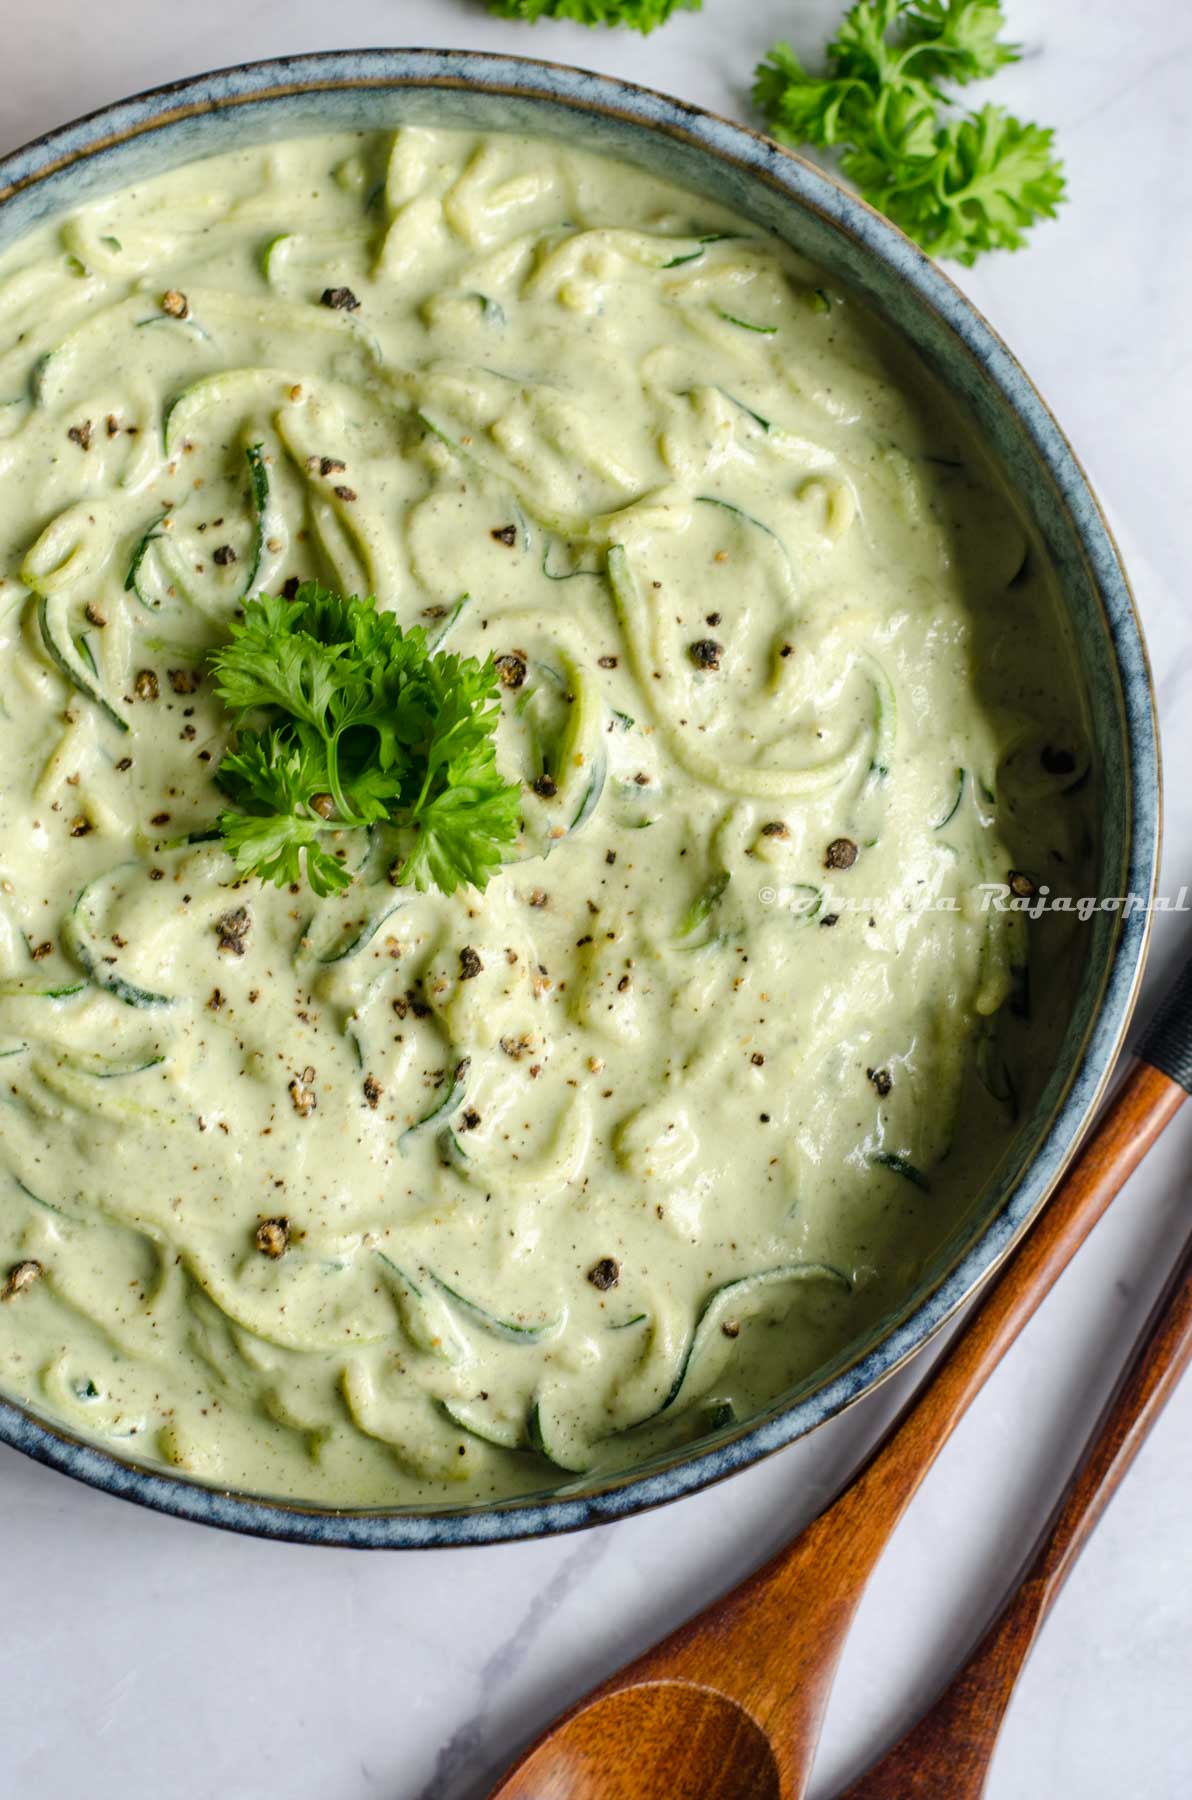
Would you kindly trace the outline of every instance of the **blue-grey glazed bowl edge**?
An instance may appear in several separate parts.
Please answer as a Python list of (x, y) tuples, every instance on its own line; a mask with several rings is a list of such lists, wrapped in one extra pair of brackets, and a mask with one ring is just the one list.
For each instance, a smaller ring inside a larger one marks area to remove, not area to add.
[[(314, 129), (433, 122), (557, 135), (627, 158), (738, 207), (845, 280), (909, 339), (985, 435), (1055, 558), (1074, 622), (1092, 630), (1096, 649), (1080, 646), (1106, 764), (1105, 892), (1152, 896), (1158, 861), (1160, 798), (1157, 732), (1149, 667), (1130, 588), (1100, 507), (1070, 446), (1040, 396), (995, 332), (943, 272), (885, 220), (822, 171), (746, 128), (654, 91), (578, 69), (505, 55), (413, 49), (367, 49), (299, 55), (200, 75), (112, 104), (0, 159), (0, 248), (44, 217), (191, 157)], [(450, 1547), (546, 1535), (623, 1517), (701, 1489), (767, 1456), (840, 1412), (885, 1380), (936, 1334), (974, 1289), (1004, 1261), (1057, 1184), (1108, 1081), (1128, 1025), (1145, 957), (1150, 914), (1098, 914), (1083, 984), (1057, 1072), (1003, 1175), (997, 1204), (952, 1261), (881, 1338), (816, 1388), (707, 1447), (674, 1451), (659, 1465), (617, 1476), (592, 1492), (548, 1492), (484, 1507), (336, 1510), (215, 1489), (99, 1450), (15, 1403), (0, 1400), (0, 1440), (89, 1485), (181, 1518), (277, 1539), (361, 1548)]]

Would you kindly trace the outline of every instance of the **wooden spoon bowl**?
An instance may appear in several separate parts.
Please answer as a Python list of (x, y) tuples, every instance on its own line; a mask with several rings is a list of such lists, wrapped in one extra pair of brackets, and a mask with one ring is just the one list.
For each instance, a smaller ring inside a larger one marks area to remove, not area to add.
[(663, 1681), (610, 1693), (584, 1705), (521, 1763), (501, 1789), (501, 1800), (642, 1800), (642, 1795), (666, 1795), (668, 1800), (779, 1800), (782, 1789), (769, 1737), (740, 1705), (721, 1693), (688, 1682)]

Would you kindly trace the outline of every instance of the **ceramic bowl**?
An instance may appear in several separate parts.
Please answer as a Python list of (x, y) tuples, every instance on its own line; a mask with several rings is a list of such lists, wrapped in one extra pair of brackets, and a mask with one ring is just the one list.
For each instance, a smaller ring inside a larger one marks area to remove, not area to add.
[[(1104, 775), (1101, 895), (1151, 895), (1156, 865), (1160, 806), (1156, 728), (1147, 658), (1127, 581), (1097, 502), (1061, 429), (1005, 345), (949, 279), (890, 224), (814, 167), (740, 126), (652, 91), (572, 68), (501, 55), (379, 49), (289, 57), (198, 76), (105, 108), (0, 160), (0, 248), (44, 218), (178, 164), (241, 146), (316, 131), (416, 123), (515, 131), (557, 138), (610, 154), (723, 202), (782, 237), (855, 293), (905, 337), (959, 403), (1032, 517), (1057, 568), (1088, 695)], [(712, 1441), (687, 1447), (611, 1480), (487, 1506), (338, 1511), (211, 1489), (191, 1479), (140, 1466), (79, 1440), (21, 1406), (0, 1402), (0, 1440), (98, 1488), (195, 1521), (315, 1544), (386, 1548), (458, 1545), (541, 1535), (614, 1519), (698, 1490), (797, 1439), (874, 1388), (927, 1341), (1008, 1253), (1055, 1186), (1107, 1081), (1136, 994), (1147, 938), (1147, 913), (1100, 912), (1087, 926), (1087, 956), (1062, 1049), (1039, 1101), (1024, 1120), (979, 1213), (941, 1250), (900, 1313), (808, 1389), (778, 1400), (765, 1414)]]

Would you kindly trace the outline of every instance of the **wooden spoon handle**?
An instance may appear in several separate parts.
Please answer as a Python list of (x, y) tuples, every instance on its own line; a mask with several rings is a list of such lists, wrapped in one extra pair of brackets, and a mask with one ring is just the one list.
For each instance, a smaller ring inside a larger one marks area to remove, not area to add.
[(885, 1757), (842, 1794), (839, 1800), (981, 1800), (998, 1737), (1016, 1683), (1046, 1617), (1088, 1539), (1192, 1357), (1192, 1237), (1179, 1264), (1168, 1281), (1100, 1419), (1086, 1453), (1067, 1486), (1026, 1571), (992, 1626), (941, 1696)]

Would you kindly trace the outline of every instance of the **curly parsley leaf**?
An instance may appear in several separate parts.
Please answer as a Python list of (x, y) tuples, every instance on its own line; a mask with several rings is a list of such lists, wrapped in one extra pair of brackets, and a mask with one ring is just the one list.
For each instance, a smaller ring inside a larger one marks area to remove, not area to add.
[(1004, 17), (1000, 0), (856, 0), (826, 50), (826, 70), (821, 76), (806, 71), (789, 45), (778, 43), (756, 73), (754, 99), (774, 136), (787, 143), (839, 150), (841, 170), (865, 198), (932, 254), (970, 264), (986, 250), (1021, 248), (1031, 225), (1053, 215), (1064, 195), (1063, 167), (1053, 152), (1053, 132), (1015, 118), (1000, 106), (987, 105), (972, 114), (952, 112), (940, 83), (963, 85), (1018, 59), (1019, 48), (1001, 40)]
[(498, 17), (534, 23), (543, 18), (573, 21), (588, 26), (626, 26), (646, 34), (663, 24), (678, 10), (699, 11), (703, 0), (489, 0), (489, 11)]
[(383, 824), (406, 830), (413, 846), (393, 879), (450, 893), (463, 881), (483, 888), (518, 830), (520, 790), (500, 776), (495, 757), (498, 681), (492, 662), (432, 653), (420, 627), (404, 632), (391, 614), (379, 612), (373, 599), (344, 598), (309, 582), (290, 600), (265, 596), (247, 603), (229, 641), (213, 658), (219, 697), (240, 716), (233, 744), (218, 766), (217, 779), (230, 803), (219, 819), (220, 831), (241, 872), (284, 885), (306, 879), (320, 896), (344, 890), (352, 879), (322, 841), (326, 832)]

